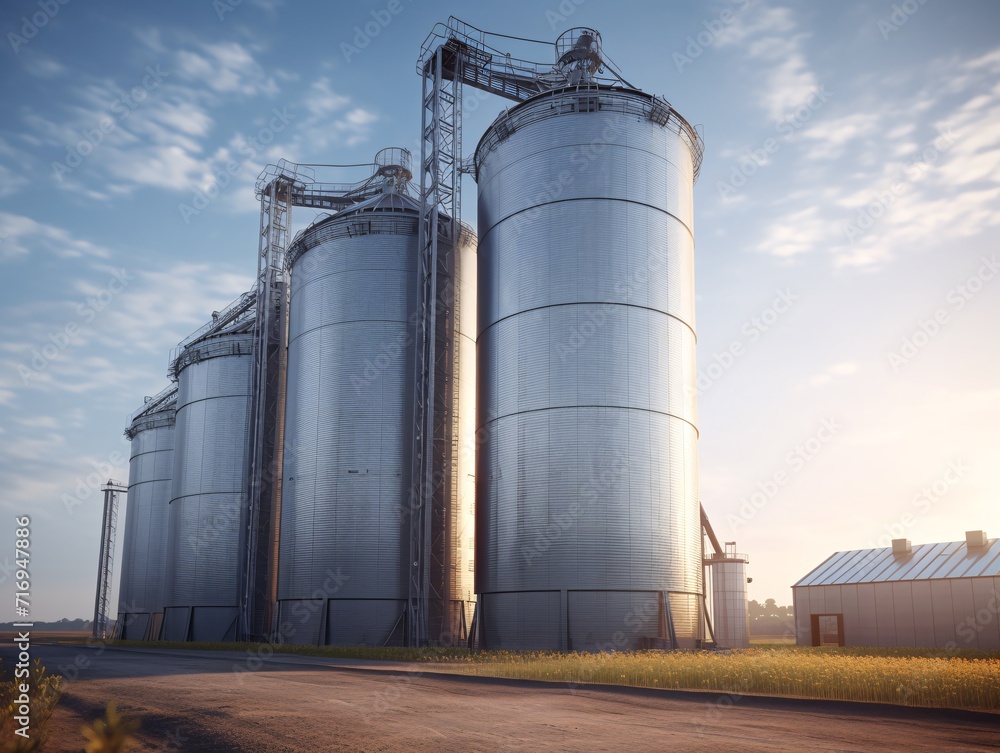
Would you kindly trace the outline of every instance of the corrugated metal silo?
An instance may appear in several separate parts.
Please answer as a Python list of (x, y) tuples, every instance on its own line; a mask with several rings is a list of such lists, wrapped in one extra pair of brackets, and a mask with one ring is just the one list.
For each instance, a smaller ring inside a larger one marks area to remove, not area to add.
[(132, 416), (125, 434), (131, 441), (131, 452), (119, 598), (117, 637), (138, 640), (154, 640), (159, 637), (163, 616), (164, 594), (164, 574), (167, 556), (167, 523), (172, 484), (177, 388), (172, 386), (151, 399)]
[(248, 432), (253, 362), (253, 321), (242, 321), (189, 342), (171, 366), (178, 383), (173, 484), (169, 518), (168, 553), (163, 640), (221, 641), (235, 639), (241, 589), (247, 490)]
[[(290, 271), (289, 331), (278, 594), (280, 623), (288, 641), (325, 644), (390, 645), (403, 643), (409, 568), (409, 516), (414, 399), (414, 329), (420, 309), (417, 280), (419, 203), (408, 195), (409, 152), (386, 149), (375, 162), (386, 179), (381, 193), (306, 228), (290, 247), (285, 260)], [(459, 253), (447, 247), (439, 259), (439, 288), (449, 301), (450, 316), (439, 317), (436, 404), (447, 407), (449, 427), (435, 449), (436, 471), (444, 480), (433, 517), (431, 579), (436, 596), (429, 607), (431, 639), (449, 641), (449, 633), (464, 634), (473, 602), (473, 464), (474, 406), (475, 236), (464, 228)]]
[(693, 646), (701, 636), (703, 585), (698, 493), (694, 305), (693, 187), (702, 148), (696, 132), (666, 101), (634, 89), (587, 82), (600, 65), (600, 36), (592, 30), (575, 30), (556, 43), (571, 84), (525, 100), (499, 116), (480, 141), (475, 155), (479, 188), (478, 467), (477, 587), (485, 645), (491, 648), (602, 650), (664, 645)]
[(731, 554), (716, 561), (709, 560), (712, 597), (713, 632), (716, 644), (721, 648), (747, 648), (750, 644), (746, 567), (747, 561), (745, 555)]

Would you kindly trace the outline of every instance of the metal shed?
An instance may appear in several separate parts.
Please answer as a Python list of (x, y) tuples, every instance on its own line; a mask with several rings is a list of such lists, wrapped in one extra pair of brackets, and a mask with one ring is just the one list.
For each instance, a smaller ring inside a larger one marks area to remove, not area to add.
[(892, 547), (836, 552), (792, 587), (798, 645), (838, 645), (855, 646), (963, 648), (1000, 650), (1000, 620), (997, 613), (1000, 600), (1000, 540), (988, 538), (984, 531), (969, 531), (965, 541), (916, 545), (905, 539), (893, 540)]

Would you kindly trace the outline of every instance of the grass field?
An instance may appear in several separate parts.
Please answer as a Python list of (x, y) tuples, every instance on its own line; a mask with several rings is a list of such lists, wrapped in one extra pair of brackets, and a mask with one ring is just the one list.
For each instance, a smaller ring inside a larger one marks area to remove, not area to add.
[(778, 645), (755, 646), (744, 650), (612, 653), (608, 654), (533, 652), (481, 652), (474, 654), (459, 648), (421, 649), (359, 647), (271, 646), (266, 644), (137, 642), (120, 640), (113, 645), (154, 648), (243, 651), (265, 656), (273, 652), (323, 657), (433, 663), (433, 670), (460, 674), (578, 684), (597, 683), (652, 688), (707, 690), (736, 694), (757, 694), (887, 703), (915, 706), (978, 709), (1000, 711), (1000, 652), (958, 651), (947, 653), (936, 649), (819, 648)]

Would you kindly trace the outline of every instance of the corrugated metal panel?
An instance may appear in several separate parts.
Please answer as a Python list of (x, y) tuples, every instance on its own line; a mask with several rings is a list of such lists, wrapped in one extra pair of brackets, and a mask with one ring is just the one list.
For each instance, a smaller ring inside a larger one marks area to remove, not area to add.
[(893, 593), (893, 583), (873, 583), (878, 641), (878, 646), (897, 646), (897, 639), (894, 610)]
[(950, 579), (953, 610), (952, 629), (957, 631), (959, 625), (965, 624), (968, 629), (964, 631), (964, 637), (960, 638), (956, 633), (957, 642), (961, 644), (967, 638), (967, 648), (980, 648), (978, 641), (979, 631), (975, 630), (977, 609), (973, 597), (973, 579)]
[(876, 607), (874, 584), (863, 584), (857, 584), (859, 629), (855, 645), (863, 645), (874, 646), (878, 645), (878, 618)]
[(830, 614), (842, 612), (842, 588), (837, 585), (830, 585), (823, 588), (825, 603), (824, 608)]
[(890, 645), (905, 646), (916, 646), (915, 633), (915, 626), (912, 591), (912, 583), (903, 581), (891, 583), (896, 637), (896, 643)]
[(811, 645), (811, 623), (810, 616), (812, 612), (810, 608), (810, 589), (804, 588), (792, 588), (793, 600), (793, 612), (795, 621), (796, 641), (798, 645)]
[(484, 638), (490, 647), (499, 650), (516, 650), (528, 644), (538, 650), (565, 650), (567, 646), (563, 640), (565, 616), (562, 611), (560, 592), (539, 592), (522, 591), (511, 593), (480, 594), (483, 622)]
[(934, 621), (931, 594), (931, 581), (911, 581), (911, 586), (913, 605), (915, 643), (919, 646), (935, 646)]
[(503, 123), (513, 132), (503, 140), (486, 133), (477, 154), (479, 189), (479, 411), (478, 502), (481, 506), (477, 590), (484, 599), (487, 645), (498, 648), (598, 647), (623, 632), (634, 649), (641, 637), (657, 637), (659, 623), (626, 629), (625, 620), (653, 593), (668, 592), (678, 640), (695, 641), (700, 625), (698, 593), (702, 590), (700, 514), (698, 504), (692, 217), (693, 163), (689, 147), (674, 133), (613, 103), (649, 98), (639, 93), (602, 91), (601, 110), (584, 113), (563, 105), (563, 94), (543, 95), (518, 106)]
[[(246, 506), (246, 474), (253, 351), (252, 333), (230, 332), (195, 341), (180, 356), (173, 478), (169, 518), (167, 570), (163, 637), (167, 640), (234, 640), (241, 582), (240, 567), (243, 557), (242, 531)], [(187, 611), (194, 606), (193, 617)]]
[(1000, 579), (988, 578), (980, 578), (972, 580), (974, 604), (978, 607), (974, 620), (978, 634), (978, 640), (979, 648), (983, 650), (1000, 650), (1000, 619), (997, 614), (997, 609), (1000, 603)]
[(943, 647), (955, 638), (955, 612), (952, 597), (951, 581), (946, 580), (931, 580), (930, 599), (931, 615), (934, 632), (934, 646)]
[[(857, 645), (856, 636), (860, 635), (861, 627), (861, 621), (857, 585), (841, 586), (841, 598), (844, 621), (844, 636), (846, 645)], [(814, 589), (802, 589), (808, 591)]]
[(964, 541), (943, 543), (915, 545), (909, 555), (893, 556), (891, 548), (867, 550), (852, 550), (835, 553), (796, 583), (796, 587), (869, 582), (893, 582), (905, 580), (925, 580), (947, 578), (992, 576), (1000, 574), (1000, 539), (991, 539), (986, 547), (969, 550)]

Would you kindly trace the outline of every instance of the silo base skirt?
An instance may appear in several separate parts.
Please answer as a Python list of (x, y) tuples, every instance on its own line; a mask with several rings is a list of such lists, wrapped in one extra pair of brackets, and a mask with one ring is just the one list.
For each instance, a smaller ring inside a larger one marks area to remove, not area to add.
[(701, 596), (697, 594), (653, 591), (595, 590), (569, 590), (558, 590), (479, 593), (482, 613), (484, 648), (498, 650), (624, 651), (661, 648), (694, 648), (699, 642)]
[(403, 646), (403, 632), (400, 619), (404, 612), (407, 601), (400, 599), (374, 599), (304, 599), (279, 601), (278, 633), (282, 641), (289, 644), (312, 645)]
[(119, 614), (116, 626), (116, 638), (123, 640), (130, 640), (149, 641), (158, 639), (163, 617), (162, 612), (152, 613), (146, 613), (132, 612)]
[(167, 641), (185, 641), (212, 642), (235, 641), (237, 632), (238, 606), (198, 606), (196, 607), (165, 607), (161, 639)]

